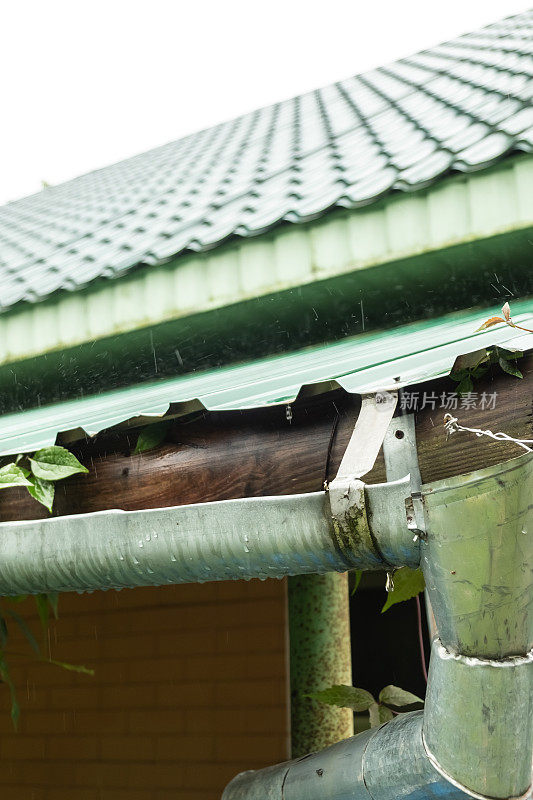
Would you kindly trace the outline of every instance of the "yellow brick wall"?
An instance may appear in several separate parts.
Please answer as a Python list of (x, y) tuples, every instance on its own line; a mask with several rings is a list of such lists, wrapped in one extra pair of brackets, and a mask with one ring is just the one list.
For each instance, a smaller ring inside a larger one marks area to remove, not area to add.
[[(0, 796), (5, 800), (216, 800), (229, 779), (239, 771), (263, 766), (289, 757), (285, 582), (252, 581), (129, 590), (60, 597), (60, 621), (51, 625), (49, 643), (53, 658), (84, 664), (97, 670), (94, 678), (68, 672), (47, 664), (31, 663), (15, 654), (10, 658), (22, 709), (18, 734), (13, 732), (9, 718), (7, 690), (0, 684)], [(11, 637), (8, 650), (29, 652), (28, 646), (19, 635)], [(34, 631), (38, 630), (36, 619), (31, 620)]]

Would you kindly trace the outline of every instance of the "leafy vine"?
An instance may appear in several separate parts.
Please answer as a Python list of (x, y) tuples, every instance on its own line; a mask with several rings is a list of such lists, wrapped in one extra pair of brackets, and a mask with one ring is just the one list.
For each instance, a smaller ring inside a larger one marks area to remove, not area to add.
[[(6, 464), (0, 468), (0, 489), (24, 487), (32, 497), (52, 512), (56, 482), (75, 474), (89, 472), (68, 449), (58, 446), (50, 446), (37, 451), (32, 455), (20, 455), (12, 462)], [(39, 645), (37, 639), (24, 619), (12, 607), (28, 599), (27, 595), (0, 598), (0, 679), (9, 690), (11, 701), (11, 717), (16, 730), (21, 712), (7, 657), (9, 625), (14, 623), (21, 631), (38, 661), (49, 663), (67, 670), (93, 675), (93, 671), (85, 667), (55, 660), (45, 654), (50, 611), (57, 620), (58, 612), (58, 595), (54, 593), (33, 595), (43, 634), (43, 646)]]

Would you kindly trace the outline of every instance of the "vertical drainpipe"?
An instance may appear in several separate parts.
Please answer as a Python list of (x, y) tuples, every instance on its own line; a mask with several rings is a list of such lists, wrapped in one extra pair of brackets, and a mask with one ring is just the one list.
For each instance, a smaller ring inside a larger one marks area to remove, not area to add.
[(305, 575), (288, 578), (290, 654), (291, 713), (291, 749), (293, 758), (324, 748), (353, 734), (353, 714), (352, 710), (328, 706), (309, 699), (304, 695), (338, 684), (352, 684), (352, 675), (348, 584), (348, 573), (332, 573), (320, 575)]

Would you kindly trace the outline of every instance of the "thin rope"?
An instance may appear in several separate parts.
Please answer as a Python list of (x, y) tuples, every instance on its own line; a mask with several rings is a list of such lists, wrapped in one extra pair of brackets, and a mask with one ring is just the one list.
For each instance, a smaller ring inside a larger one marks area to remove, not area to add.
[(475, 434), (478, 437), (483, 436), (487, 436), (497, 441), (505, 441), (512, 442), (518, 445), (528, 452), (533, 452), (533, 449), (527, 445), (533, 444), (533, 439), (518, 439), (501, 432), (494, 433), (489, 430), (484, 430), (476, 428), (472, 428), (459, 424), (458, 419), (447, 413), (444, 417), (444, 426), (448, 436), (457, 432), (467, 432)]

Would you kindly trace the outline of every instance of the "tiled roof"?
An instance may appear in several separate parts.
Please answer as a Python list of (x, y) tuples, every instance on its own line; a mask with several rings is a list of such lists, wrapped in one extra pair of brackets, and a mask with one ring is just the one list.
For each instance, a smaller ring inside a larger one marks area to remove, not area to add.
[(152, 265), (187, 251), (204, 251), (217, 246), (230, 236), (255, 236), (282, 222), (299, 223), (318, 217), (334, 207), (354, 208), (372, 203), (394, 190), (412, 191), (430, 184), (451, 171), (470, 171), (487, 167), (514, 151), (533, 151), (533, 11), (529, 11), (386, 66), (242, 116), (0, 208), (0, 308), (7, 308), (21, 301), (36, 302), (59, 290), (76, 290), (99, 278), (115, 278), (140, 265)]

